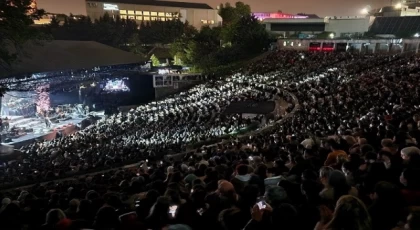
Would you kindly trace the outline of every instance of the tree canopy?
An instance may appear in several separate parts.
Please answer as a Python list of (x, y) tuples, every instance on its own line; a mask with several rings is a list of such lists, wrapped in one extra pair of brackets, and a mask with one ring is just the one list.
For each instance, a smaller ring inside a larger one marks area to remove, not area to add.
[[(220, 5), (219, 13), (224, 22), (222, 26), (203, 26), (199, 31), (188, 23), (179, 20), (165, 21), (154, 21), (142, 22), (139, 26), (135, 20), (114, 18), (107, 13), (94, 22), (87, 16), (74, 17), (73, 14), (61, 21), (54, 17), (49, 25), (40, 30), (45, 33), (50, 33), (55, 40), (72, 40), (95, 41), (139, 54), (147, 54), (146, 46), (171, 45), (170, 53), (177, 62), (189, 65), (200, 71), (211, 72), (215, 67), (227, 66), (256, 55), (264, 50), (269, 45), (269, 36), (264, 27), (257, 19), (252, 16), (250, 6), (241, 2), (237, 2), (233, 6), (228, 3)], [(21, 0), (14, 4), (9, 4), (16, 1), (7, 0), (8, 4), (0, 3), (0, 19), (0, 23), (6, 25), (0, 31), (0, 41), (2, 45), (0, 49), (0, 60), (5, 63), (13, 61), (14, 56), (5, 51), (4, 45), (5, 41), (14, 41), (17, 46), (33, 36), (33, 30), (29, 27), (32, 23), (32, 19), (39, 16), (44, 11), (28, 14), (30, 0)]]
[(156, 21), (142, 22), (139, 26), (135, 20), (114, 18), (107, 13), (92, 23), (91, 18), (84, 16), (79, 17), (75, 20), (72, 15), (65, 18), (64, 23), (60, 24), (56, 18), (52, 18), (52, 23), (46, 28), (56, 40), (73, 40), (96, 41), (111, 46), (140, 54), (145, 52), (144, 45), (164, 44), (168, 44), (172, 43), (185, 34), (193, 34), (198, 33), (196, 29), (187, 23), (184, 23), (179, 20), (165, 21)]
[(251, 10), (249, 6), (241, 2), (237, 2), (234, 7), (228, 3), (220, 5), (219, 12), (223, 20), (223, 25), (220, 27), (211, 27), (205, 26), (197, 33), (189, 37), (181, 36), (171, 45), (171, 54), (182, 60), (183, 63), (192, 65), (201, 71), (206, 72), (212, 72), (213, 69), (223, 66), (227, 66), (231, 64), (255, 55), (264, 50), (269, 45), (269, 35), (262, 24), (256, 18), (251, 15)]
[(223, 21), (223, 25), (229, 25), (236, 22), (237, 21), (242, 17), (251, 15), (251, 9), (249, 5), (245, 4), (242, 2), (236, 2), (234, 8), (230, 3), (220, 4), (218, 12), (220, 16), (221, 16)]
[(22, 46), (29, 40), (35, 40), (41, 38), (45, 38), (41, 32), (31, 26), (34, 19), (39, 19), (45, 13), (43, 10), (39, 10), (32, 8), (33, 0), (4, 0), (0, 2), (0, 69), (6, 70), (10, 68), (11, 64), (17, 60), (18, 56), (23, 53)]

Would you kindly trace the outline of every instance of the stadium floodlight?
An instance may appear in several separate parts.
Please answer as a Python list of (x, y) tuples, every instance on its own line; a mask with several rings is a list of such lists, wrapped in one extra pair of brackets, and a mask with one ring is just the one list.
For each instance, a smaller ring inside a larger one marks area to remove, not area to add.
[(369, 13), (369, 9), (366, 7), (361, 10), (361, 14), (366, 15)]
[(401, 9), (402, 8), (402, 4), (401, 3), (397, 3), (394, 7), (397, 9)]

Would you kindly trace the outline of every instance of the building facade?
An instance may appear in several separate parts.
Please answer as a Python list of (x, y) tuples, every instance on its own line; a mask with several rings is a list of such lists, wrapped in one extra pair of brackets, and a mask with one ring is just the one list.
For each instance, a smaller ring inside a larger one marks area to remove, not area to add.
[(87, 15), (93, 20), (98, 19), (106, 13), (110, 14), (113, 17), (119, 17), (123, 19), (130, 19), (135, 20), (139, 25), (141, 22), (158, 21), (166, 21), (178, 19), (184, 22), (188, 21), (189, 24), (199, 29), (203, 26), (217, 26), (221, 24), (222, 19), (218, 14), (217, 10), (204, 3), (196, 3), (174, 2), (166, 1), (144, 0), (87, 0), (86, 5)]
[(305, 37), (322, 33), (325, 31), (325, 23), (323, 18), (316, 19), (296, 18), (287, 19), (267, 18), (262, 21), (268, 31), (275, 33), (285, 38), (293, 36), (303, 36)]
[(404, 4), (411, 4), (420, 3), (420, 0), (402, 0), (401, 3)]
[(370, 26), (372, 22), (372, 18), (368, 16), (344, 16), (342, 17), (327, 17), (324, 19), (325, 25), (325, 31), (334, 33), (334, 37), (348, 38), (357, 37), (361, 36), (368, 31)]
[(400, 16), (420, 16), (420, 4), (416, 4), (418, 3), (415, 4), (403, 5), (400, 12)]
[(414, 16), (420, 16), (420, 1), (412, 1), (412, 3), (407, 3), (403, 2), (397, 6), (387, 6), (377, 9), (372, 10), (371, 14), (374, 16), (383, 17), (393, 17)]
[(265, 24), (267, 30), (275, 33), (284, 38), (292, 37), (307, 38), (313, 38), (317, 35), (326, 32), (332, 33), (334, 37), (356, 37), (362, 35), (369, 30), (369, 26), (373, 22), (369, 16), (346, 16), (340, 17), (334, 16), (336, 17), (314, 18), (288, 18), (284, 19), (280, 18), (267, 18), (262, 20), (262, 23)]
[(279, 49), (286, 49), (306, 51), (314, 51), (331, 52), (335, 51), (340, 52), (351, 51), (351, 52), (374, 53), (419, 53), (420, 49), (420, 39), (416, 38), (409, 39), (352, 39), (348, 40), (342, 39), (279, 39), (277, 45)]

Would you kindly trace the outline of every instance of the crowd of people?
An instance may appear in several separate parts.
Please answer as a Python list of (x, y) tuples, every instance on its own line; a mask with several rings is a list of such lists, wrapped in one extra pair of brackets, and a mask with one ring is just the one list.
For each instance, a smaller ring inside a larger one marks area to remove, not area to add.
[(117, 113), (105, 118), (73, 135), (61, 137), (51, 141), (38, 142), (25, 146), (20, 149), (24, 154), (21, 161), (11, 162), (0, 169), (1, 182), (5, 184), (15, 183), (21, 181), (38, 181), (43, 178), (50, 179), (61, 176), (66, 172), (76, 172), (104, 167), (111, 167), (116, 163), (122, 163), (130, 161), (140, 160), (150, 155), (165, 155), (169, 153), (177, 153), (185, 151), (189, 145), (207, 141), (213, 138), (226, 136), (235, 133), (256, 123), (262, 123), (262, 116), (239, 119), (238, 115), (221, 113), (231, 102), (248, 100), (257, 101), (275, 100), (275, 95), (271, 92), (266, 92), (262, 89), (251, 87), (228, 79), (223, 81), (214, 81), (199, 85), (174, 97), (140, 106), (127, 113)]
[[(221, 80), (213, 80), (170, 98), (139, 107), (126, 114), (115, 114), (73, 135), (24, 147), (22, 159), (3, 165), (0, 169), (1, 181), (9, 183), (26, 180), (37, 182), (41, 179), (51, 180), (68, 171), (82, 172), (94, 168), (99, 169), (133, 161), (140, 162), (138, 166), (117, 169), (34, 185), (23, 189), (1, 192), (0, 222), (5, 229), (216, 229), (236, 230), (271, 229), (363, 230), (420, 229), (420, 177), (420, 152), (417, 141), (420, 137), (420, 82), (420, 57), (416, 55), (365, 54), (324, 52), (308, 52), (280, 50), (272, 53), (238, 73)], [(260, 101), (280, 99), (289, 102), (288, 115), (269, 122), (271, 126), (253, 134), (229, 139), (214, 145), (201, 147), (192, 152), (164, 159), (164, 155), (185, 152), (190, 144), (237, 132), (254, 122), (262, 123), (261, 116), (240, 122), (238, 115), (227, 115), (222, 112), (231, 102), (247, 100)]]

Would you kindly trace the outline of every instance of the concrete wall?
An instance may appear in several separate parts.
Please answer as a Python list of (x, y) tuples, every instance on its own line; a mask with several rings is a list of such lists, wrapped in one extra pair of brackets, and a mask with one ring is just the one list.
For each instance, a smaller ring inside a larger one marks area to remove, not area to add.
[(410, 8), (407, 6), (402, 6), (401, 11), (401, 16), (420, 16), (420, 7)]
[(307, 51), (312, 43), (316, 43), (321, 44), (321, 48), (325, 43), (334, 43), (334, 51), (338, 45), (342, 44), (346, 46), (346, 50), (352, 50), (362, 52), (368, 52), (372, 53), (385, 52), (396, 53), (413, 52), (418, 53), (420, 48), (420, 38), (414, 39), (354, 39), (350, 40), (340, 39), (278, 39), (277, 45), (279, 49), (286, 49)]
[[(187, 13), (186, 17), (185, 17), (187, 21), (197, 28), (199, 28), (204, 25), (215, 26), (221, 25), (222, 20), (220, 16), (218, 14), (217, 10), (196, 9), (185, 9)], [(182, 14), (181, 12), (181, 16), (183, 16)]]
[[(336, 37), (341, 37), (347, 34), (351, 34), (353, 35), (358, 34), (362, 34), (368, 31), (369, 27), (372, 22), (371, 17), (367, 16), (366, 17), (352, 16), (344, 16), (340, 17), (329, 17), (317, 19), (266, 19), (262, 21), (268, 31), (274, 32), (278, 34), (283, 34), (287, 37), (294, 34), (297, 32), (304, 34), (315, 34), (325, 32), (333, 32)], [(325, 29), (322, 31), (301, 31), (297, 28), (295, 32), (285, 31), (272, 31), (272, 25), (278, 23), (295, 25), (311, 23), (325, 23)]]
[(355, 34), (357, 33), (362, 34), (369, 31), (370, 18), (368, 17), (340, 17), (338, 18), (326, 18), (326, 24), (325, 31), (329, 31), (334, 33), (336, 37), (344, 37), (346, 33), (347, 34)]

